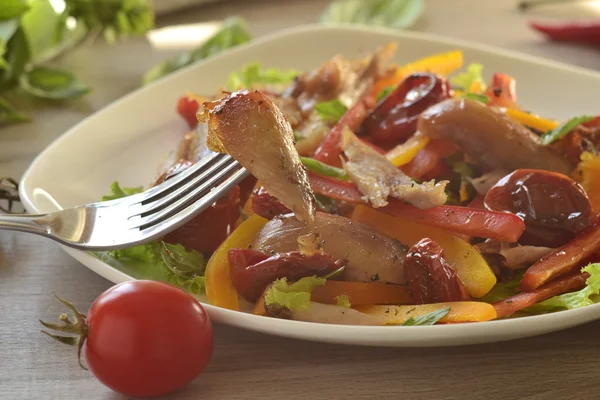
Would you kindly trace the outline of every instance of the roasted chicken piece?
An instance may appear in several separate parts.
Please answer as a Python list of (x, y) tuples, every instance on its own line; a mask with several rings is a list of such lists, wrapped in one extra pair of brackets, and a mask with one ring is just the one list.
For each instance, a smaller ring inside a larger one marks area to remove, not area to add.
[(211, 150), (230, 154), (268, 188), (269, 193), (278, 198), (283, 204), (294, 212), (297, 218), (312, 224), (316, 210), (315, 199), (309, 184), (307, 173), (294, 146), (294, 135), (291, 127), (281, 112), (269, 98), (260, 92), (242, 90), (228, 95), (217, 101), (205, 103), (201, 118), (208, 123), (209, 134), (208, 145)]
[(350, 178), (358, 187), (362, 194), (376, 207), (383, 207), (388, 204), (387, 197), (391, 196), (423, 209), (445, 204), (447, 197), (445, 190), (448, 181), (443, 181), (436, 184), (433, 180), (429, 182), (417, 183), (397, 168), (385, 157), (358, 139), (350, 130), (346, 129), (343, 133), (342, 148), (348, 160), (343, 165)]
[(427, 136), (444, 138), (453, 142), (479, 165), (490, 170), (498, 169), (511, 171), (524, 168), (548, 170), (565, 174), (569, 174), (573, 168), (568, 161), (556, 152), (540, 143), (539, 137), (522, 125), (502, 114), (479, 102), (467, 99), (448, 99), (431, 107), (421, 114), (418, 123), (418, 130)]

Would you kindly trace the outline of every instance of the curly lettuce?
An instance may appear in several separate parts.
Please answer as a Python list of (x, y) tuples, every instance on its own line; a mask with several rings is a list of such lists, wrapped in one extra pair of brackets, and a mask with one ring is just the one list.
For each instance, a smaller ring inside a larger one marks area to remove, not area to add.
[(264, 298), (266, 306), (278, 305), (286, 308), (290, 310), (305, 310), (310, 308), (310, 303), (312, 291), (316, 287), (325, 285), (326, 279), (314, 276), (310, 277), (305, 277), (293, 283), (288, 283), (287, 278), (282, 278), (275, 281), (265, 294)]

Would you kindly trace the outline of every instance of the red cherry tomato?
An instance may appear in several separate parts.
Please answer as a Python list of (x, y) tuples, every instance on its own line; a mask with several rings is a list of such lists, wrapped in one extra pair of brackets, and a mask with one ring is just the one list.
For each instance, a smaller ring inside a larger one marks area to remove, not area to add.
[(199, 302), (181, 289), (157, 281), (130, 281), (112, 287), (99, 296), (92, 305), (87, 316), (88, 331), (83, 350), (87, 364), (97, 379), (113, 390), (129, 396), (138, 397), (158, 396), (176, 390), (193, 380), (205, 367), (211, 358), (213, 350), (213, 335), (211, 322)]

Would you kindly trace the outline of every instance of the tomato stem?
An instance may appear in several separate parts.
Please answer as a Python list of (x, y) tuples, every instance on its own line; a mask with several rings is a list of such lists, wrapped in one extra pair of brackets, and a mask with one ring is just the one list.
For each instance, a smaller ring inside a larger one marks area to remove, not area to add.
[(58, 300), (70, 309), (73, 313), (74, 321), (70, 319), (66, 313), (61, 314), (58, 319), (61, 323), (58, 324), (45, 322), (40, 319), (40, 323), (45, 327), (49, 329), (64, 333), (73, 334), (78, 336), (65, 336), (55, 335), (43, 330), (41, 332), (58, 341), (64, 344), (75, 346), (78, 348), (77, 355), (80, 367), (86, 370), (89, 369), (84, 366), (81, 360), (81, 351), (88, 333), (89, 328), (85, 320), (86, 319), (86, 315), (79, 312), (72, 303), (55, 296)]

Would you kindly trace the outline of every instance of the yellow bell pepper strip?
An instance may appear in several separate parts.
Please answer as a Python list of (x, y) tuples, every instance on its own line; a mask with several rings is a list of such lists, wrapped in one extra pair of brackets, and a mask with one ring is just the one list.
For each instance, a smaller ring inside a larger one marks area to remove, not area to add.
[(252, 215), (241, 224), (221, 245), (213, 254), (207, 264), (205, 273), (206, 283), (206, 293), (210, 304), (216, 306), (233, 310), (239, 310), (239, 304), (238, 295), (231, 281), (229, 274), (229, 269), (228, 254), (229, 250), (236, 248), (247, 248), (260, 230), (268, 220), (257, 215)]
[(405, 142), (398, 145), (385, 154), (386, 156), (395, 166), (399, 167), (407, 164), (414, 159), (417, 154), (428, 144), (430, 140), (428, 136), (422, 135), (417, 132)]
[(478, 251), (467, 242), (446, 231), (430, 226), (420, 224), (415, 222), (397, 218), (365, 206), (360, 205), (355, 208), (352, 216), (352, 220), (365, 224), (385, 235), (398, 240), (407, 246), (411, 246), (424, 238), (430, 238), (439, 244), (444, 250), (445, 258), (455, 271), (471, 296), (477, 298), (484, 296), (496, 283), (496, 278), (492, 270)]
[(581, 156), (581, 161), (578, 166), (573, 175), (573, 178), (581, 184), (589, 198), (592, 208), (596, 213), (600, 213), (600, 158), (595, 156), (588, 152), (584, 152)]
[(354, 306), (353, 308), (360, 312), (384, 319), (388, 325), (395, 325), (402, 324), (411, 318), (422, 316), (426, 314), (444, 309), (449, 307), (450, 309), (448, 313), (437, 322), (442, 323), (454, 323), (477, 322), (487, 321), (495, 319), (497, 314), (493, 306), (490, 304), (482, 302), (467, 301), (463, 302), (453, 302), (429, 304), (417, 305), (403, 305), (399, 306), (395, 305), (372, 305)]
[(509, 108), (497, 108), (501, 111), (514, 120), (526, 126), (537, 130), (542, 132), (546, 132), (550, 130), (554, 129), (559, 126), (559, 122), (552, 120), (546, 119), (534, 114), (529, 113), (515, 109)]
[(445, 76), (462, 67), (463, 63), (463, 52), (457, 50), (426, 57), (397, 68), (392, 74), (381, 79), (374, 84), (372, 93), (375, 99), (382, 90), (390, 86), (396, 86), (409, 75), (416, 72), (429, 72), (440, 75)]

